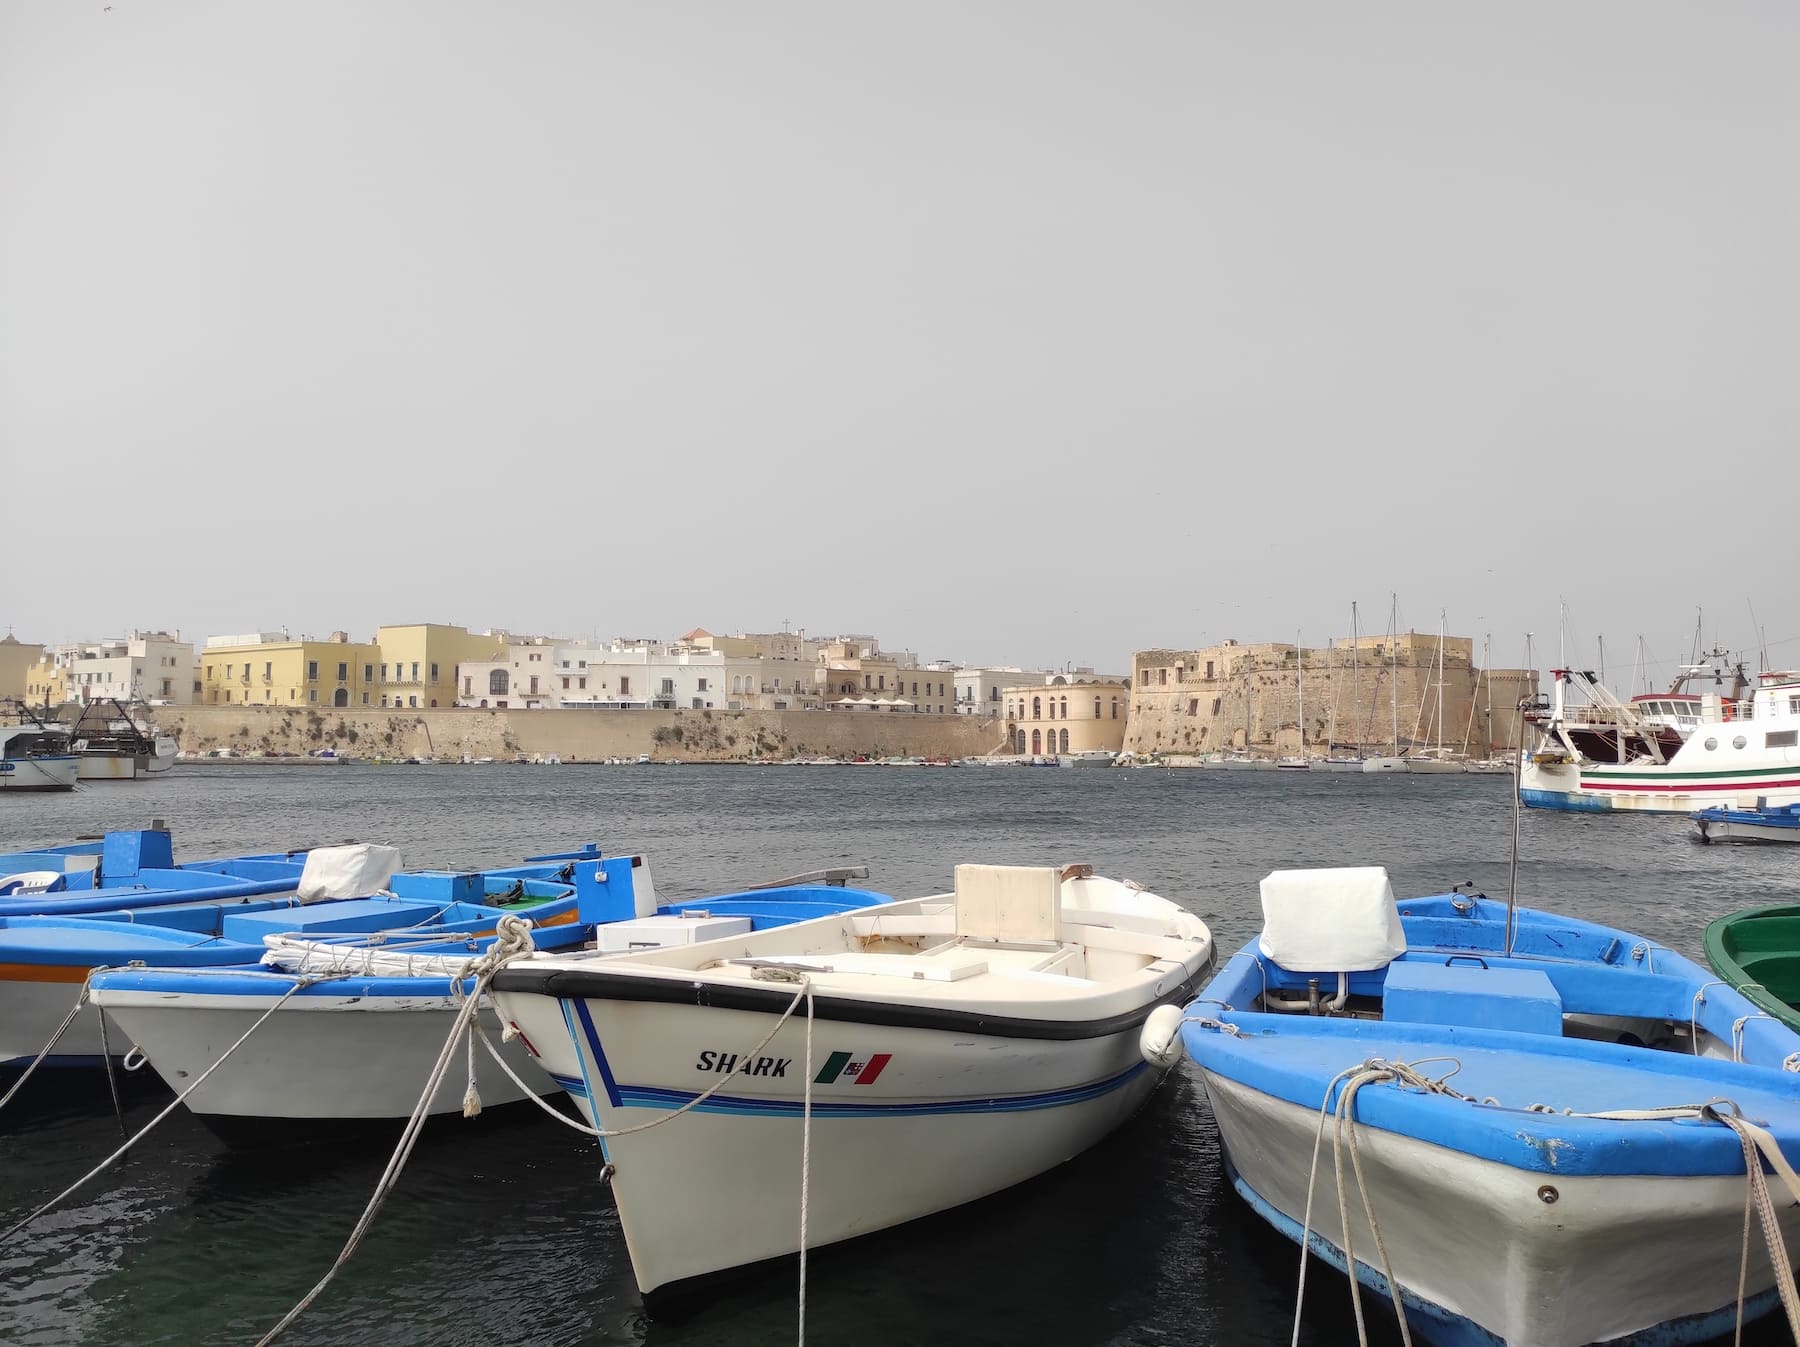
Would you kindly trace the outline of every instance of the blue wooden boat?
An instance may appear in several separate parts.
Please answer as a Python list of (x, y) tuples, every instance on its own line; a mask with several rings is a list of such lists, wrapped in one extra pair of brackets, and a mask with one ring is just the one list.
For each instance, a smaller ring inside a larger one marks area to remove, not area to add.
[[(254, 964), (265, 953), (267, 936), (356, 933), (364, 938), (401, 928), (457, 936), (491, 935), (500, 915), (524, 912), (541, 928), (575, 924), (573, 873), (577, 858), (598, 858), (597, 846), (515, 866), (473, 872), (395, 871), (392, 849), (363, 847), (317, 848), (285, 858), (237, 858), (174, 868), (168, 861), (168, 834), (150, 830), (105, 838), (99, 876), (78, 872), (74, 888), (17, 894), (0, 911), (0, 1068), (25, 1066), (38, 1058), (75, 1006), (94, 970), (134, 965), (193, 968)], [(132, 1041), (92, 1014), (75, 1016), (44, 1060), (46, 1066), (89, 1066), (123, 1055)], [(333, 860), (388, 852), (379, 870), (332, 878)]]
[[(254, 1039), (189, 1094), (185, 1104), (226, 1141), (255, 1143), (313, 1136), (347, 1122), (405, 1120), (416, 1108), (422, 1086), (474, 983), (467, 966), (493, 947), (492, 922), (486, 932), (457, 935), (436, 926), (386, 934), (377, 944), (364, 936), (274, 936), (234, 967), (166, 966), (101, 973), (92, 980), (93, 998), (173, 1089), (182, 1089), (208, 1070), (248, 1030)], [(659, 901), (643, 857), (605, 857), (585, 852), (532, 858), (534, 862), (567, 865), (574, 896), (570, 922), (532, 930), (537, 949), (585, 958), (762, 930), (891, 902), (888, 895), (843, 885), (858, 872), (827, 872), (757, 889), (671, 902)], [(493, 1009), (484, 1006), (479, 1017), (506, 1068), (484, 1051), (475, 1053), (475, 1086), (484, 1108), (559, 1094), (566, 1085), (546, 1072), (518, 1038), (503, 1042)], [(461, 1113), (468, 1074), (461, 1068), (446, 1078), (429, 1112)]]
[[(1543, 911), (1518, 910), (1509, 942), (1507, 904), (1460, 892), (1395, 902), (1384, 870), (1278, 871), (1263, 880), (1264, 932), (1230, 959), (1185, 1013), (1177, 1037), (1202, 1074), (1237, 1191), (1269, 1224), (1386, 1298), (1427, 1341), (1450, 1344), (1686, 1344), (1729, 1332), (1737, 1315), (1749, 1172), (1800, 1157), (1800, 1037), (1692, 962), (1643, 936)], [(1775, 1304), (1775, 1274), (1761, 1234), (1751, 1234), (1745, 1315), (1756, 1316)], [(1787, 1178), (1777, 1178), (1769, 1217), (1790, 1240), (1800, 1223)], [(1168, 1021), (1146, 1027), (1146, 1057), (1180, 1050)]]
[(0, 917), (140, 911), (139, 921), (156, 919), (144, 910), (170, 904), (229, 900), (294, 892), (303, 873), (306, 850), (175, 863), (171, 833), (155, 826), (147, 829), (111, 831), (100, 838), (0, 854)]
[(1715, 806), (1694, 811), (1689, 817), (1695, 825), (1700, 842), (1778, 843), (1800, 843), (1800, 803), (1771, 806), (1760, 800), (1755, 808), (1738, 808)]

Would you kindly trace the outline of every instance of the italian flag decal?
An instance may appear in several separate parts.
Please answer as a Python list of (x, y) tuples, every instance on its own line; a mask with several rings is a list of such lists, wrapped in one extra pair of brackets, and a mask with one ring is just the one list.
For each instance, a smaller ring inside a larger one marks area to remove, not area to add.
[(822, 1085), (836, 1083), (842, 1080), (858, 1085), (868, 1085), (874, 1083), (891, 1059), (891, 1054), (879, 1053), (860, 1058), (848, 1052), (832, 1052), (815, 1077), (813, 1083)]

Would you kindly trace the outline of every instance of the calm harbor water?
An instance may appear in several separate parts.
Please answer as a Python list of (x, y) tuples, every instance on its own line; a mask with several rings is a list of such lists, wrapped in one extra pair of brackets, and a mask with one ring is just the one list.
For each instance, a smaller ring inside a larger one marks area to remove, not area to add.
[[(901, 896), (948, 890), (956, 861), (1089, 863), (1179, 901), (1211, 923), (1222, 956), (1256, 934), (1260, 876), (1287, 866), (1386, 864), (1400, 896), (1442, 891), (1463, 880), (1505, 899), (1512, 828), (1508, 778), (1111, 770), (496, 766), (185, 766), (164, 780), (0, 801), (0, 849), (167, 820), (180, 858), (359, 840), (395, 843), (415, 866), (493, 865), (590, 840), (650, 856), (661, 894), (688, 897), (831, 865), (869, 864), (870, 886)], [(1124, 1131), (1064, 1169), (994, 1199), (813, 1257), (809, 1268), (808, 1339), (889, 1347), (1004, 1343), (1270, 1345), (1289, 1342), (1298, 1256), (1231, 1195), (1202, 1089), (1184, 1066)], [(528, 1108), (433, 1124), (356, 1258), (282, 1341), (300, 1344), (650, 1344), (661, 1347), (792, 1342), (796, 1302), (791, 1270), (760, 1276), (679, 1323), (645, 1317), (592, 1143)], [(330, 1266), (386, 1162), (392, 1138), (252, 1154), (230, 1152), (179, 1109), (119, 1164), (0, 1251), (0, 1343), (204, 1344), (255, 1342)], [(1794, 899), (1800, 858), (1785, 848), (1700, 847), (1683, 820), (1527, 813), (1520, 840), (1519, 900), (1638, 930), (1698, 959), (1704, 923), (1735, 908)], [(105, 1084), (38, 1076), (0, 1118), (0, 1229), (60, 1190), (120, 1144)], [(1311, 1276), (1302, 1342), (1331, 1346), (1356, 1340), (1343, 1278)], [(134, 1076), (126, 1093), (126, 1127), (141, 1128), (169, 1098), (153, 1081)], [(1751, 1342), (1788, 1341), (1785, 1329), (1766, 1322)], [(1400, 1339), (1378, 1319), (1376, 1341)]]

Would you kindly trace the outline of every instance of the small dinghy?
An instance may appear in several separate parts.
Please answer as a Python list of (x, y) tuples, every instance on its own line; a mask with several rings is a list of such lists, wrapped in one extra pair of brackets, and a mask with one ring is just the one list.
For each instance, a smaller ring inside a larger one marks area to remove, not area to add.
[[(1544, 912), (1517, 910), (1509, 941), (1507, 905), (1467, 893), (1394, 901), (1384, 869), (1276, 871), (1261, 884), (1265, 926), (1188, 1007), (1178, 1035), (1201, 1072), (1237, 1191), (1270, 1225), (1390, 1299), (1416, 1335), (1435, 1343), (1567, 1347), (1593, 1343), (1688, 1344), (1729, 1333), (1740, 1308), (1740, 1253), (1747, 1248), (1745, 1318), (1775, 1304), (1777, 1276), (1751, 1208), (1791, 1240), (1800, 1228), (1800, 1183), (1785, 1157), (1800, 1157), (1800, 1037), (1688, 960), (1638, 935)], [(1161, 1061), (1173, 1047), (1174, 1026), (1160, 1021), (1146, 1030), (1145, 1053)], [(1792, 1289), (1788, 1255), (1779, 1251), (1780, 1278)]]
[(1027, 1180), (1075, 1156), (1118, 1127), (1140, 1106), (1161, 1075), (1137, 1056), (1138, 1031), (1154, 1008), (1187, 1000), (1213, 959), (1207, 926), (1172, 902), (1081, 868), (965, 866), (955, 868), (955, 891), (727, 940), (603, 959), (540, 955), (506, 966), (493, 979), (495, 1005), (604, 1135), (619, 1215), (640, 1290), (661, 1301), (693, 1279), (869, 1233), (956, 1206)]
[(1694, 811), (1689, 816), (1695, 827), (1698, 840), (1704, 843), (1717, 842), (1795, 844), (1800, 843), (1800, 802), (1773, 807), (1760, 803), (1754, 808), (1738, 808), (1715, 806)]
[[(220, 1064), (183, 1102), (227, 1143), (258, 1146), (317, 1137), (344, 1124), (403, 1121), (413, 1113), (430, 1070), (475, 983), (470, 968), (495, 945), (497, 918), (505, 911), (532, 919), (531, 941), (540, 950), (621, 952), (760, 930), (891, 901), (883, 894), (841, 886), (851, 871), (831, 871), (756, 890), (660, 904), (642, 856), (603, 857), (591, 846), (580, 851), (532, 857), (525, 866), (474, 874), (395, 875), (396, 886), (468, 901), (410, 929), (322, 936), (284, 932), (275, 913), (255, 949), (240, 951), (227, 967), (164, 966), (99, 973), (92, 980), (92, 998), (172, 1089), (179, 1092)], [(483, 1109), (559, 1093), (561, 1088), (515, 1040), (502, 1042), (494, 1012), (484, 1005), (477, 1014), (504, 1066), (485, 1050), (471, 1053), (476, 1098)], [(460, 1068), (445, 1077), (426, 1109), (432, 1116), (465, 1112), (468, 1074)], [(541, 888), (559, 900), (532, 908)], [(506, 909), (479, 906), (483, 892), (490, 903), (505, 897)], [(220, 1061), (247, 1032), (252, 1036), (228, 1060)]]

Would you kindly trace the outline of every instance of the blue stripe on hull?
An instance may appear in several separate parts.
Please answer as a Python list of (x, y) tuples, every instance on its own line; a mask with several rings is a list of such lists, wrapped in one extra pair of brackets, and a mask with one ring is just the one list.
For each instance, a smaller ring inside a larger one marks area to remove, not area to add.
[[(1022, 1112), (1061, 1107), (1098, 1099), (1128, 1084), (1150, 1068), (1141, 1061), (1113, 1078), (1077, 1087), (1037, 1094), (920, 1102), (842, 1101), (813, 1098), (812, 1111), (814, 1118), (862, 1118)], [(715, 1095), (690, 1111), (745, 1116), (801, 1118), (805, 1112), (802, 1100), (768, 1099)], [(623, 1085), (618, 1091), (622, 1106), (675, 1109), (696, 1098), (699, 1092)]]
[[(1401, 1286), (1401, 1299), (1407, 1310), (1409, 1326), (1437, 1347), (1507, 1347), (1503, 1339), (1464, 1317)], [(1693, 1347), (1733, 1333), (1737, 1320), (1736, 1302), (1710, 1312), (1656, 1325), (1608, 1342), (1607, 1347)], [(1292, 1242), (1300, 1243), (1301, 1225), (1260, 1197), (1228, 1160), (1225, 1168), (1235, 1190), (1259, 1217)], [(1380, 1308), (1392, 1313), (1389, 1283), (1381, 1273), (1358, 1259), (1355, 1265), (1359, 1282), (1380, 1297)], [(1347, 1264), (1341, 1249), (1313, 1230), (1306, 1237), (1309, 1251), (1342, 1273)], [(1745, 1299), (1744, 1320), (1747, 1324), (1777, 1307), (1779, 1293), (1772, 1288)]]
[[(1141, 1059), (1113, 1078), (1061, 1090), (1019, 1095), (909, 1103), (812, 1099), (814, 1117), (886, 1117), (1033, 1111), (1084, 1102), (1104, 1096), (1126, 1085), (1150, 1068)], [(609, 1104), (614, 1107), (639, 1107), (672, 1110), (687, 1104), (704, 1092), (644, 1086), (621, 1086), (615, 1080), (585, 1000), (562, 1001), (565, 1022), (581, 1057), (590, 1056), (600, 1073)], [(743, 1116), (802, 1117), (806, 1111), (803, 1100), (762, 1099), (715, 1094), (689, 1111)]]
[(1570, 812), (1611, 812), (1614, 807), (1610, 798), (1604, 796), (1582, 795), (1569, 792), (1521, 788), (1520, 793), (1521, 802), (1526, 806)]

